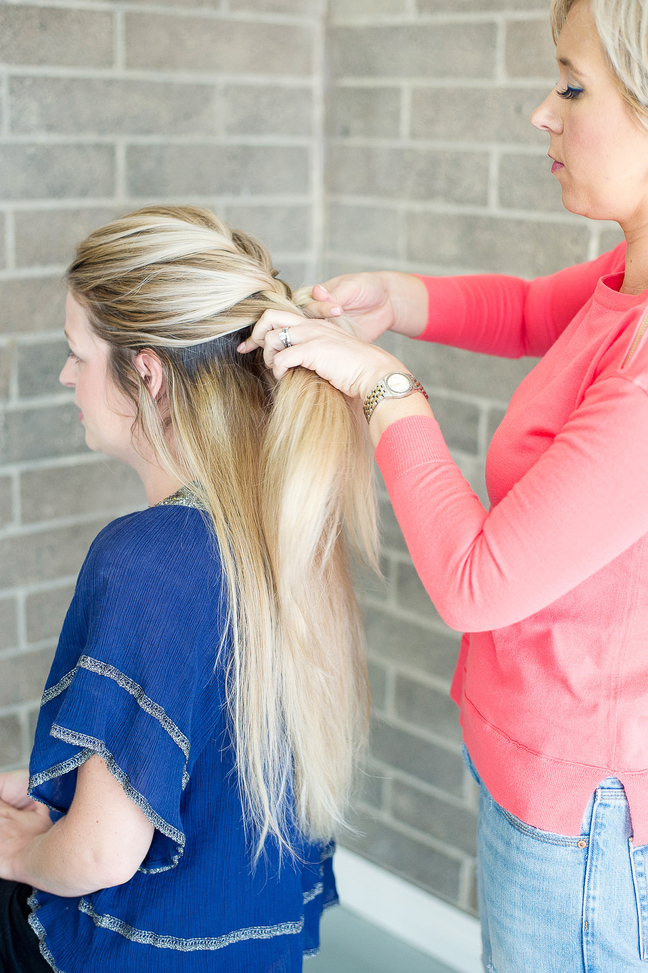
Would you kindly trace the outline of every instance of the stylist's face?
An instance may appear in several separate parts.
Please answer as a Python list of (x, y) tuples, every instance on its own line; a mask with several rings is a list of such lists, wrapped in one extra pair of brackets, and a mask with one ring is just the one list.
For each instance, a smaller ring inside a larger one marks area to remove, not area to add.
[(617, 81), (607, 64), (598, 36), (589, 0), (577, 0), (569, 13), (558, 40), (557, 51), (560, 79), (555, 88), (531, 116), (532, 125), (550, 134), (549, 156), (554, 160), (552, 171), (562, 186), (562, 203), (568, 210), (595, 219), (616, 220), (625, 228), (648, 223), (648, 132), (630, 110), (621, 96)]

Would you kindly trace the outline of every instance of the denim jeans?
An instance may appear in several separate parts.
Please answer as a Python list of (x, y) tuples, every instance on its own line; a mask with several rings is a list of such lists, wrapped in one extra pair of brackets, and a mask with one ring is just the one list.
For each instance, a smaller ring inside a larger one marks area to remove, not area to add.
[(488, 973), (648, 973), (648, 845), (634, 848), (628, 806), (622, 784), (614, 777), (604, 779), (593, 794), (584, 815), (580, 836), (565, 836), (542, 831), (519, 820), (495, 802), (481, 781), (466, 751), (466, 764), (480, 787), (478, 842), (478, 888), (483, 947), (483, 965)]

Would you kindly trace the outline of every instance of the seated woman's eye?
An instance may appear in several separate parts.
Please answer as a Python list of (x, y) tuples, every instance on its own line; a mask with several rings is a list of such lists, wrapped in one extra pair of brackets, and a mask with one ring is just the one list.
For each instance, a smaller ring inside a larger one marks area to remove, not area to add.
[(71, 351), (70, 350), (67, 357), (76, 363), (78, 363), (81, 361), (79, 357), (73, 352)]
[(578, 98), (583, 91), (583, 89), (568, 86), (563, 90), (557, 90), (557, 94), (562, 97), (566, 99), (574, 99)]

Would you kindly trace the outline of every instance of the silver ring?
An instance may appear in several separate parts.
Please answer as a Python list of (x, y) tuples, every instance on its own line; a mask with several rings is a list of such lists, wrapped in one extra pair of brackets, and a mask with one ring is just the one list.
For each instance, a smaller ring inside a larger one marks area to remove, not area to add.
[(288, 328), (285, 327), (280, 331), (279, 336), (284, 346), (284, 348), (288, 348), (292, 346), (292, 341), (291, 341)]

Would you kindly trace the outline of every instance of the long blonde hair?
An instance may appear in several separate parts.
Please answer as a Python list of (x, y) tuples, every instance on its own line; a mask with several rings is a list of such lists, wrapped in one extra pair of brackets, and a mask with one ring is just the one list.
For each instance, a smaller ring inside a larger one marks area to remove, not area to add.
[[(290, 850), (295, 826), (308, 838), (329, 841), (343, 826), (350, 782), (367, 734), (368, 696), (361, 621), (350, 578), (348, 543), (376, 565), (376, 526), (373, 481), (364, 420), (358, 405), (313, 373), (298, 367), (277, 384), (264, 364), (261, 350), (245, 356), (235, 350), (266, 308), (303, 312), (312, 300), (309, 290), (295, 293), (277, 277), (266, 249), (246, 234), (228, 227), (205, 208), (155, 206), (141, 209), (93, 232), (80, 246), (66, 277), (71, 293), (84, 308), (94, 332), (111, 345), (111, 369), (115, 384), (136, 403), (135, 429), (153, 446), (162, 467), (196, 493), (206, 506), (218, 544), (229, 596), (229, 644), (214, 647), (227, 656), (226, 685), (238, 776), (247, 822), (254, 827), (257, 855), (269, 833)], [(142, 349), (153, 349), (162, 363), (167, 384), (164, 415), (132, 363)]]

